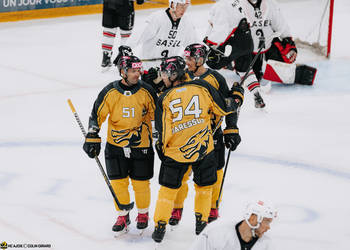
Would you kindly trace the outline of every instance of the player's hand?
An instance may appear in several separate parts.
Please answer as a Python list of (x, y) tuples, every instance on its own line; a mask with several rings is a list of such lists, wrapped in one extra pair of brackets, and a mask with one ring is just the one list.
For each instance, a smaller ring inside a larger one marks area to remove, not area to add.
[(131, 47), (124, 45), (120, 45), (122, 46), (119, 46), (118, 50), (121, 55), (124, 56), (129, 56), (133, 55), (133, 53)]
[(297, 52), (294, 50), (289, 51), (286, 56), (286, 57), (289, 61), (291, 63), (295, 62), (297, 56)]
[(233, 99), (233, 101), (237, 103), (239, 107), (243, 104), (244, 98), (244, 89), (238, 82), (234, 82), (232, 87), (230, 91), (230, 95)]
[(224, 136), (224, 141), (226, 148), (227, 148), (232, 151), (234, 151), (240, 143), (241, 141), (241, 137), (240, 137), (238, 128), (227, 128), (223, 130)]
[(83, 144), (83, 149), (90, 158), (94, 158), (94, 157), (99, 155), (101, 148), (101, 138), (99, 137), (97, 132), (89, 132), (86, 136), (84, 146)]
[(160, 74), (160, 70), (157, 66), (156, 68), (152, 67), (148, 70), (147, 74), (144, 74), (144, 78), (146, 82), (154, 82), (155, 84), (159, 83), (158, 78), (162, 79), (161, 78)]
[(211, 63), (219, 63), (221, 59), (222, 55), (222, 54), (215, 50), (211, 48), (210, 49), (208, 55), (208, 56), (207, 60)]

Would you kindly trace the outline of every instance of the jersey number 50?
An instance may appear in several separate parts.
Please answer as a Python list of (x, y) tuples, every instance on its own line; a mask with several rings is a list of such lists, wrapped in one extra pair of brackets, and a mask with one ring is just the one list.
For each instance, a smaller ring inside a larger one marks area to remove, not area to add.
[(183, 108), (184, 106), (182, 102), (181, 98), (179, 98), (175, 99), (170, 102), (169, 107), (173, 115), (173, 116), (177, 116), (173, 119), (173, 122), (180, 121), (183, 119), (183, 115), (187, 116), (190, 115), (194, 115), (195, 118), (199, 118), (201, 113), (202, 113), (202, 109), (200, 109), (199, 98), (198, 96), (193, 96), (187, 105), (183, 113)]

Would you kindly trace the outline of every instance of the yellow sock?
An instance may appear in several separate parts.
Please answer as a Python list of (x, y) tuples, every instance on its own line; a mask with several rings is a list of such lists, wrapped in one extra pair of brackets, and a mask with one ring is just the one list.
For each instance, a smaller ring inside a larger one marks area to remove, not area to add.
[(196, 183), (195, 185), (195, 189), (196, 193), (195, 198), (195, 212), (198, 213), (202, 214), (202, 220), (204, 221), (208, 221), (208, 219), (211, 207), (212, 189), (212, 185), (208, 186), (198, 186)]
[(168, 188), (164, 186), (161, 186), (158, 193), (158, 197), (155, 210), (154, 217), (154, 221), (156, 225), (158, 223), (157, 222), (161, 220), (166, 222), (167, 224), (169, 220), (170, 219), (172, 210), (174, 206), (174, 201), (177, 193), (179, 189), (174, 189)]
[(188, 192), (188, 186), (187, 182), (192, 171), (192, 169), (190, 166), (189, 168), (185, 174), (184, 175), (182, 182), (182, 184), (178, 192), (177, 193), (174, 203), (174, 208), (183, 208), (185, 199), (186, 199)]
[(132, 184), (134, 192), (135, 192), (135, 199), (136, 205), (138, 209), (139, 213), (144, 213), (148, 212), (148, 207), (149, 209), (151, 195), (150, 188), (150, 181), (148, 180), (139, 181), (141, 180), (135, 180), (131, 179)]
[[(216, 202), (219, 198), (219, 194), (222, 181), (223, 177), (223, 169), (219, 169), (221, 170), (217, 170), (217, 180), (215, 184), (213, 186), (212, 193), (212, 197), (211, 208), (217, 208), (216, 206)], [(220, 199), (219, 203), (220, 203), (222, 199)], [(222, 194), (221, 192), (221, 196), (222, 198)]]
[[(112, 180), (110, 181), (113, 189), (118, 199), (121, 204), (129, 204), (130, 202), (130, 195), (128, 189), (129, 181), (129, 177), (122, 179)], [(117, 212), (118, 210), (120, 215), (126, 215), (125, 212), (120, 210), (115, 202), (114, 202)]]

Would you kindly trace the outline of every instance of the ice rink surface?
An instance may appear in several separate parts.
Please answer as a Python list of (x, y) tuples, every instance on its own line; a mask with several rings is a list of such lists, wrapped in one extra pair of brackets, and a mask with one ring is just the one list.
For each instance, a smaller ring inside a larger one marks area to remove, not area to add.
[[(109, 82), (116, 79), (118, 73), (113, 70), (104, 74), (100, 72), (101, 15), (71, 17), (0, 24), (0, 108), (1, 112), (0, 133), (0, 242), (5, 241), (9, 244), (51, 244), (51, 249), (68, 250), (155, 249), (150, 236), (153, 230), (153, 219), (143, 236), (138, 236), (135, 225), (136, 209), (131, 212), (131, 232), (115, 240), (111, 227), (117, 218), (109, 191), (94, 161), (88, 158), (82, 150), (83, 137), (67, 104), (67, 99), (71, 98), (85, 126), (93, 103), (99, 91)], [(330, 61), (300, 54), (300, 61), (316, 67), (318, 71), (314, 86), (291, 86), (273, 85), (271, 90), (263, 95), (267, 106), (263, 111), (255, 109), (252, 96), (247, 92), (239, 121), (242, 142), (237, 150), (231, 154), (225, 184), (219, 220), (240, 220), (246, 202), (258, 198), (265, 198), (275, 203), (278, 210), (278, 217), (273, 224), (269, 234), (275, 242), (277, 250), (348, 250), (350, 215), (350, 112), (350, 55), (348, 43), (349, 35), (345, 28), (350, 10), (349, 1), (336, 1), (335, 10), (332, 55)], [(195, 238), (193, 209), (194, 193), (192, 180), (182, 220), (178, 229), (167, 233), (161, 249), (187, 249)], [(193, 6), (189, 9), (200, 35), (204, 33), (209, 5)], [(152, 218), (159, 185), (157, 179), (160, 161), (156, 159), (155, 176), (152, 180), (152, 198), (150, 212)], [(152, 10), (136, 12), (135, 33), (140, 32), (145, 18)], [(100, 133), (104, 140), (106, 124)]]

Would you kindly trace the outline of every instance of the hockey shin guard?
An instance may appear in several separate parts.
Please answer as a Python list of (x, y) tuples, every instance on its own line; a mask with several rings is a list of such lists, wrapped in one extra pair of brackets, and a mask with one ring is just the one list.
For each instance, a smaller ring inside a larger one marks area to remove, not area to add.
[(132, 184), (134, 192), (135, 192), (135, 199), (136, 205), (138, 209), (139, 213), (147, 213), (150, 203), (151, 192), (150, 191), (150, 181), (148, 180), (141, 181), (139, 180), (135, 180), (131, 179)]
[[(130, 202), (130, 195), (128, 189), (129, 182), (129, 178), (127, 176), (127, 178), (112, 180), (111, 179), (111, 184), (114, 191), (120, 202), (120, 203), (125, 204), (131, 203)], [(116, 209), (119, 213), (119, 215), (123, 216), (127, 214), (128, 212), (129, 211), (121, 211), (117, 205), (115, 202), (115, 205)], [(122, 214), (125, 212), (126, 214)]]
[(103, 51), (111, 52), (113, 49), (114, 41), (116, 34), (117, 28), (103, 28), (102, 48)]
[(158, 197), (157, 201), (154, 216), (154, 221), (156, 226), (159, 220), (160, 221), (165, 221), (167, 224), (169, 220), (170, 219), (172, 210), (174, 205), (174, 201), (177, 193), (179, 189), (175, 189), (164, 187), (166, 186), (161, 186), (158, 193)]
[(200, 213), (202, 216), (202, 220), (207, 222), (208, 220), (209, 215), (211, 207), (212, 189), (212, 185), (208, 186), (199, 186), (196, 184), (194, 184), (196, 193), (195, 196), (195, 213)]
[(189, 180), (189, 176), (191, 173), (191, 168), (189, 168), (185, 174), (182, 181), (182, 184), (178, 192), (177, 193), (174, 203), (174, 208), (183, 208), (185, 199), (186, 199), (188, 192), (188, 186), (187, 181)]
[[(223, 177), (223, 169), (219, 169), (221, 170), (217, 170), (217, 182), (213, 185), (212, 194), (211, 208), (217, 208), (216, 206), (216, 202), (219, 198), (220, 189)], [(220, 204), (221, 200), (221, 198), (219, 202)]]

